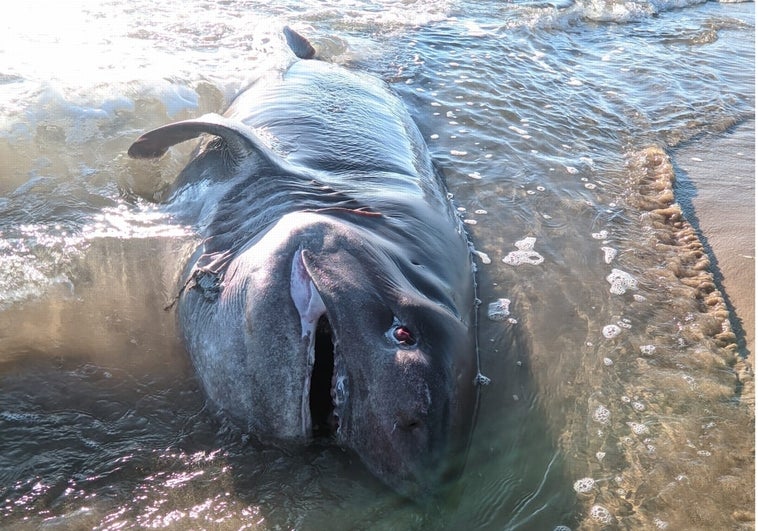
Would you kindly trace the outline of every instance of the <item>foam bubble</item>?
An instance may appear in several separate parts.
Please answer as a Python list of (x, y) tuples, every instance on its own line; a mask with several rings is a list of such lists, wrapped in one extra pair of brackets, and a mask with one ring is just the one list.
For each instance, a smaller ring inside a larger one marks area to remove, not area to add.
[(610, 292), (617, 295), (624, 294), (628, 290), (636, 290), (638, 284), (636, 279), (628, 273), (614, 268), (606, 278), (606, 279), (611, 285)]
[(643, 355), (647, 356), (652, 355), (655, 351), (657, 346), (653, 345), (642, 345), (644, 346), (640, 346), (640, 351)]
[(532, 249), (537, 239), (533, 237), (526, 237), (523, 239), (518, 241), (514, 244), (518, 251), (511, 251), (506, 257), (502, 259), (503, 262), (510, 265), (517, 266), (526, 263), (534, 265), (538, 265), (544, 261), (544, 257)]
[(669, 525), (668, 522), (664, 521), (659, 518), (656, 517), (653, 522), (654, 522), (655, 527), (658, 529), (667, 529)]
[(614, 260), (617, 255), (618, 251), (611, 247), (604, 246), (600, 248), (604, 255), (604, 260), (606, 264), (610, 264)]
[(610, 411), (603, 405), (599, 405), (593, 413), (592, 417), (594, 421), (604, 425), (610, 423), (610, 419), (611, 415)]
[(480, 180), (482, 178), (480, 172), (473, 172), (468, 174), (468, 177), (476, 180)]
[(637, 411), (641, 412), (645, 410), (646, 408), (644, 404), (638, 401), (636, 401), (632, 403), (632, 407)]
[(607, 325), (602, 328), (602, 333), (605, 338), (610, 339), (617, 337), (621, 332), (621, 328), (616, 325), (610, 324), (612, 325)]
[(602, 461), (606, 455), (606, 453), (601, 451), (597, 451), (595, 455), (598, 460), (598, 461)]
[(567, 526), (563, 525), (559, 525), (554, 527), (553, 531), (571, 531), (571, 528)]
[(574, 490), (578, 493), (588, 493), (593, 489), (595, 484), (595, 480), (589, 477), (585, 477), (578, 480), (574, 482), (573, 486)]
[(477, 256), (482, 262), (482, 263), (486, 265), (491, 263), (491, 260), (489, 256), (485, 253), (480, 251), (474, 250), (473, 249), (473, 254)]
[(603, 360), (604, 365), (607, 366), (612, 366), (614, 363), (612, 359), (605, 357)]
[(613, 521), (613, 517), (608, 509), (600, 505), (593, 505), (590, 510), (590, 515), (593, 519), (605, 524), (609, 524)]
[(597, 232), (591, 234), (592, 238), (600, 240), (605, 239), (608, 237), (608, 231), (604, 229)]
[(649, 430), (647, 426), (643, 424), (634, 422), (627, 422), (626, 424), (631, 428), (633, 433), (637, 435), (643, 435), (649, 433)]
[(506, 298), (500, 298), (493, 302), (488, 305), (488, 318), (493, 321), (503, 321), (507, 319), (510, 314), (509, 307), (511, 301)]

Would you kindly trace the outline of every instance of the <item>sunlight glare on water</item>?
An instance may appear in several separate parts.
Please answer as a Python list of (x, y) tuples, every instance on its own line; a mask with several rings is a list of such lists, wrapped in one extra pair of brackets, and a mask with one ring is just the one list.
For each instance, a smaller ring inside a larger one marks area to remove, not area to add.
[(123, 46), (123, 36), (128, 33), (128, 19), (114, 16), (98, 15), (98, 3), (85, 0), (61, 3), (53, 3), (33, 0), (19, 5), (14, 9), (5, 11), (3, 15), (0, 59), (1, 63), (10, 67), (10, 73), (37, 80), (54, 78), (64, 82), (86, 85), (113, 79), (107, 72), (118, 71), (137, 50)]

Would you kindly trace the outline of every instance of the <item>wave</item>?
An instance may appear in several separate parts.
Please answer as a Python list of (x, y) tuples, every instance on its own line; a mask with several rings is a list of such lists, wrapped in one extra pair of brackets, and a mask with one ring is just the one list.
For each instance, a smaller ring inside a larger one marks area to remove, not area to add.
[[(708, 0), (523, 0), (510, 3), (501, 4), (493, 14), (490, 9), (468, 13), (474, 17), (465, 19), (461, 17), (462, 23), (471, 35), (481, 36), (500, 33), (504, 30), (520, 27), (566, 29), (584, 23), (611, 23), (622, 24), (639, 22), (672, 11), (695, 7), (705, 4)], [(735, 3), (751, 0), (719, 0), (724, 3)], [(456, 20), (454, 15), (450, 20)]]
[[(736, 425), (749, 425), (754, 417), (754, 382), (750, 364), (738, 355), (735, 335), (730, 326), (728, 308), (714, 281), (711, 264), (700, 240), (675, 200), (673, 186), (675, 174), (671, 160), (661, 148), (653, 146), (627, 154), (627, 187), (621, 202), (627, 211), (629, 238), (624, 255), (633, 258), (628, 264), (640, 286), (639, 293), (611, 298), (612, 310), (633, 309), (646, 316), (645, 336), (597, 352), (612, 359), (610, 383), (592, 394), (563, 432), (564, 449), (580, 447), (587, 453), (575, 465), (575, 486), (582, 509), (582, 529), (612, 523), (621, 528), (646, 529), (695, 529), (707, 522), (711, 528), (737, 528), (748, 518), (752, 519), (752, 488), (742, 492), (732, 486), (752, 484), (752, 464), (745, 457), (752, 443)], [(712, 503), (702, 496), (699, 504), (684, 511), (676, 509), (689, 492), (708, 492), (717, 484), (735, 493), (731, 498)]]
[(598, 22), (614, 22), (618, 23), (638, 21), (649, 17), (658, 15), (663, 12), (684, 8), (705, 3), (706, 0), (642, 0), (638, 1), (620, 0), (583, 0), (579, 3), (585, 19)]

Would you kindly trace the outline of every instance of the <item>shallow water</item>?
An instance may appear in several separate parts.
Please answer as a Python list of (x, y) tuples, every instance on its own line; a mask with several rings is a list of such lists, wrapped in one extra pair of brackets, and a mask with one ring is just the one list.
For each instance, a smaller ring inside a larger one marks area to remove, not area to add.
[[(356, 2), (238, 3), (193, 1), (179, 8), (147, 0), (102, 5), (83, 1), (60, 7), (31, 2), (6, 15), (0, 27), (0, 466), (3, 528), (323, 528), (436, 529), (753, 528), (753, 383), (737, 352), (728, 312), (697, 236), (673, 204), (674, 171), (666, 152), (754, 119), (754, 4), (685, 2)], [(194, 244), (191, 229), (177, 225), (145, 198), (155, 197), (184, 165), (192, 146), (182, 146), (154, 164), (126, 159), (125, 149), (145, 128), (223, 108), (236, 92), (281, 57), (279, 31), (285, 23), (303, 30), (331, 60), (384, 77), (406, 102), (443, 170), (479, 253), (482, 364), (488, 378), (469, 461), (457, 495), (424, 508), (396, 498), (361, 469), (355, 458), (331, 447), (271, 448), (244, 441), (209, 415), (175, 332), (174, 314), (163, 309), (175, 294), (178, 272)], [(487, 305), (504, 297), (510, 302), (505, 320), (486, 319)]]

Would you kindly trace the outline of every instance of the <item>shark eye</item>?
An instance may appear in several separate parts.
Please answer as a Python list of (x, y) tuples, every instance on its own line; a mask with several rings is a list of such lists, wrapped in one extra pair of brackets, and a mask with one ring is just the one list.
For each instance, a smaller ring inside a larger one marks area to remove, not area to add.
[(404, 346), (414, 346), (416, 343), (416, 339), (408, 328), (404, 326), (400, 325), (394, 328), (392, 334), (395, 340), (400, 344)]

